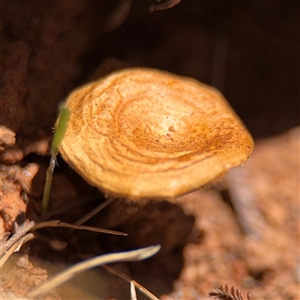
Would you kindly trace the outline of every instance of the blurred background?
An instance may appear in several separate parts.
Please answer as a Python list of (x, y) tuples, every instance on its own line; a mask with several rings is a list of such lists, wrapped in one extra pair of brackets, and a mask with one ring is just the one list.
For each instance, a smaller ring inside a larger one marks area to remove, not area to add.
[[(251, 132), (257, 143), (256, 149), (245, 169), (227, 178), (229, 191), (224, 192), (222, 185), (211, 191), (198, 191), (175, 203), (151, 202), (143, 207), (119, 199), (87, 224), (129, 232), (127, 239), (82, 232), (70, 235), (67, 231), (55, 229), (41, 231), (36, 240), (23, 249), (23, 254), (53, 262), (56, 268), (61, 262), (68, 265), (95, 255), (134, 248), (156, 243), (163, 244), (161, 254), (143, 264), (119, 265), (119, 270), (142, 282), (151, 291), (168, 299), (204, 299), (210, 289), (219, 284), (231, 283), (254, 294), (253, 299), (296, 299), (299, 289), (299, 128), (289, 131), (300, 124), (300, 2), (296, 0), (255, 0), (249, 1), (227, 0), (85, 0), (0, 0), (0, 47), (1, 79), (0, 115), (1, 123), (16, 133), (16, 146), (0, 154), (0, 162), (7, 165), (37, 163), (40, 168), (30, 193), (26, 216), (31, 220), (38, 220), (46, 170), (49, 162), (49, 146), (58, 106), (75, 87), (121, 67), (134, 66), (152, 67), (195, 78), (220, 90)], [(90, 186), (59, 158), (51, 194), (52, 217), (73, 223), (105, 199), (98, 190)], [(119, 298), (128, 293), (129, 286), (121, 280), (123, 287), (114, 275), (100, 274), (76, 280), (68, 292), (70, 298), (79, 295), (80, 284), (92, 294)], [(243, 233), (241, 221), (243, 217), (234, 205), (234, 200), (246, 207), (248, 224), (260, 238)], [(50, 244), (52, 240), (65, 241), (65, 248), (58, 250)], [(68, 204), (71, 209), (55, 216), (55, 211)], [(238, 186), (244, 197), (233, 198)], [(244, 198), (252, 203), (249, 207), (241, 202)], [(97, 276), (101, 277), (104, 287), (100, 287)], [(8, 284), (10, 289), (22, 285)]]

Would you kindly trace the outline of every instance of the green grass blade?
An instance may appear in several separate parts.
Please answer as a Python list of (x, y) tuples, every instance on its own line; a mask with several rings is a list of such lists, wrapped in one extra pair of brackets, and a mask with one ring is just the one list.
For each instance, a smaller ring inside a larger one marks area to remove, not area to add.
[(45, 214), (47, 211), (49, 204), (50, 193), (52, 184), (53, 171), (55, 166), (55, 158), (52, 158), (51, 156), (50, 164), (48, 168), (47, 168), (45, 185), (44, 190), (44, 192), (42, 202), (42, 214)]
[(59, 119), (58, 124), (55, 131), (51, 147), (51, 158), (49, 166), (47, 170), (43, 197), (42, 204), (42, 214), (46, 213), (49, 205), (49, 201), (52, 182), (53, 173), (56, 161), (56, 157), (58, 153), (59, 148), (65, 134), (69, 120), (70, 116), (70, 110), (67, 108), (63, 106), (60, 110)]
[(56, 129), (54, 135), (53, 142), (52, 140), (51, 152), (52, 158), (57, 156), (59, 147), (65, 134), (69, 120), (70, 116), (70, 111), (68, 108), (64, 107), (62, 107), (60, 111), (59, 121)]

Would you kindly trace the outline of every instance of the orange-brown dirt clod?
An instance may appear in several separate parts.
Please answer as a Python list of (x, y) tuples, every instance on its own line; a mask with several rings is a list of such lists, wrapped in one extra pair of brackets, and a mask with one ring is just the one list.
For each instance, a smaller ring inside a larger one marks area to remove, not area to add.
[(37, 164), (31, 163), (22, 168), (17, 165), (8, 166), (0, 165), (0, 179), (1, 183), (0, 196), (0, 242), (5, 238), (7, 233), (14, 233), (14, 229), (13, 225), (19, 215), (23, 213), (25, 215), (27, 204), (26, 193), (30, 192), (31, 183), (39, 168)]
[(23, 141), (22, 145), (16, 145), (10, 148), (4, 149), (5, 150), (0, 153), (0, 162), (6, 164), (12, 164), (16, 163), (20, 161), (26, 156), (31, 153), (44, 154), (48, 154), (50, 153), (49, 146), (49, 138), (42, 138), (40, 139), (35, 141), (31, 141), (27, 140)]
[[(34, 266), (29, 260), (27, 255), (19, 255), (14, 258), (12, 262), (8, 262), (5, 266), (2, 271), (1, 278), (2, 298), (1, 299), (26, 299), (26, 295), (29, 291), (47, 280), (48, 276), (47, 271), (41, 268)], [(38, 299), (49, 300), (56, 300), (60, 299), (58, 296), (52, 293), (52, 294)]]
[(0, 151), (2, 151), (7, 147), (12, 147), (15, 143), (15, 133), (9, 129), (4, 126), (0, 126)]

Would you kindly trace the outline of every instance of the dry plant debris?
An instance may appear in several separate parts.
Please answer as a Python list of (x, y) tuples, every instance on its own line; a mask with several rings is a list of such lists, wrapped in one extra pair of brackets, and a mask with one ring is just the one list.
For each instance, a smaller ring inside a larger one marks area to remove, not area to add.
[(56, 275), (48, 281), (39, 286), (28, 294), (29, 297), (36, 297), (51, 291), (66, 281), (75, 276), (91, 268), (102, 265), (116, 262), (125, 261), (137, 261), (146, 259), (156, 254), (160, 249), (160, 245), (157, 245), (125, 252), (112, 253), (96, 257), (90, 259), (76, 264)]
[[(47, 275), (46, 271), (35, 267), (30, 263), (27, 256), (22, 256), (18, 258), (14, 265), (6, 261), (14, 252), (18, 252), (23, 244), (34, 237), (32, 233), (28, 233), (34, 226), (34, 222), (30, 221), (26, 219), (26, 212), (28, 201), (27, 194), (30, 192), (32, 181), (40, 167), (35, 163), (30, 163), (23, 167), (15, 164), (11, 165), (0, 165), (0, 248), (1, 286), (1, 296), (5, 299), (25, 299), (24, 297), (31, 287), (39, 284), (46, 279)], [(7, 161), (13, 162), (18, 161), (20, 157), (16, 153), (22, 154), (24, 152), (12, 148), (15, 143), (15, 133), (1, 125), (0, 130), (0, 144), (1, 158), (3, 162), (2, 154), (5, 153), (4, 157), (11, 158)]]
[[(224, 288), (222, 285), (220, 288), (214, 288), (210, 293), (209, 291), (209, 296), (213, 298), (213, 299), (226, 300), (244, 300), (242, 293), (237, 289), (235, 289), (232, 285), (231, 289), (229, 289), (227, 283)], [(247, 300), (251, 300), (249, 294), (247, 294)]]

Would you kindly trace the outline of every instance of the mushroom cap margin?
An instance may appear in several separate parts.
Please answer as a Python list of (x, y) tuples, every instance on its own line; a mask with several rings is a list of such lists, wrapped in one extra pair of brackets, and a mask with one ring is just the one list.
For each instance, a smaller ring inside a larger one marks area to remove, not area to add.
[(120, 70), (96, 81), (80, 87), (70, 94), (65, 104), (71, 111), (70, 121), (60, 148), (62, 156), (85, 180), (109, 194), (133, 199), (146, 198), (161, 198), (170, 199), (197, 189), (221, 176), (231, 168), (246, 162), (253, 149), (254, 144), (251, 136), (239, 118), (219, 91), (196, 80), (153, 69), (141, 68)]

